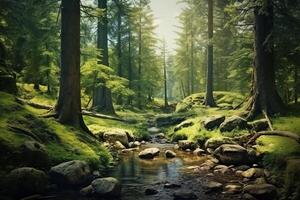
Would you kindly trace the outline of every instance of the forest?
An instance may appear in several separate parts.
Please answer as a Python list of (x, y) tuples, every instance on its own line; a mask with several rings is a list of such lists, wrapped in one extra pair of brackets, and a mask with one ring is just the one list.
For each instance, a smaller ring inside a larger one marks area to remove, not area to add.
[(300, 200), (300, 194), (300, 0), (22, 0), (0, 0), (0, 200), (7, 200), (156, 200), (194, 200), (198, 199), (217, 200)]

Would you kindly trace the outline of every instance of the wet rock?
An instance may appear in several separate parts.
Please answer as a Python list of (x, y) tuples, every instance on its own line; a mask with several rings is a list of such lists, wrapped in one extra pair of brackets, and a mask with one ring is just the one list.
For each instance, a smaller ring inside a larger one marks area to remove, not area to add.
[(116, 141), (113, 146), (114, 148), (114, 149), (118, 150), (122, 150), (127, 148), (119, 141)]
[(179, 140), (178, 143), (180, 149), (185, 150), (189, 149), (191, 150), (195, 150), (197, 148), (197, 144), (193, 142), (186, 140)]
[(152, 188), (148, 188), (145, 190), (145, 194), (148, 195), (154, 195), (158, 193), (158, 191), (156, 189)]
[(264, 169), (260, 168), (251, 168), (247, 170), (242, 173), (242, 176), (246, 178), (256, 178), (263, 177), (264, 175)]
[(207, 192), (213, 192), (220, 191), (222, 189), (223, 185), (224, 184), (214, 181), (210, 181), (205, 185), (204, 186), (207, 190)]
[(194, 155), (199, 156), (203, 155), (205, 152), (205, 150), (198, 148), (196, 148), (193, 152)]
[(245, 186), (243, 190), (244, 190), (245, 193), (248, 193), (258, 199), (265, 200), (270, 200), (275, 199), (277, 193), (276, 191), (276, 187), (274, 185), (268, 184), (252, 184), (254, 185), (249, 185)]
[(223, 144), (214, 151), (214, 156), (222, 163), (227, 165), (232, 164), (241, 164), (247, 162), (248, 162), (248, 157), (247, 150), (243, 147), (239, 145), (229, 144)]
[(103, 135), (104, 141), (111, 143), (113, 143), (113, 144), (117, 141), (121, 142), (125, 147), (128, 147), (129, 143), (126, 131), (122, 130), (110, 130), (112, 131), (105, 132)]
[(238, 144), (232, 140), (234, 139), (227, 137), (222, 137), (220, 138), (212, 138), (208, 139), (205, 143), (205, 147), (206, 151), (208, 149), (216, 150), (215, 149), (224, 144)]
[(235, 170), (235, 175), (239, 177), (242, 177), (242, 173), (245, 172), (241, 170), (237, 170), (236, 172)]
[(35, 194), (40, 194), (44, 192), (45, 191), (48, 184), (48, 178), (46, 174), (43, 171), (28, 167), (24, 167), (22, 168), (18, 168), (13, 170), (7, 175), (6, 180), (7, 192), (11, 195), (17, 198), (19, 198)]
[(155, 134), (155, 138), (160, 139), (164, 139), (165, 138), (165, 134), (164, 133), (160, 133), (156, 135)]
[(178, 150), (180, 148), (178, 144), (175, 144), (174, 147), (175, 150)]
[(127, 149), (124, 149), (120, 152), (125, 153), (133, 152), (139, 150), (139, 148), (131, 148)]
[(193, 126), (194, 124), (194, 122), (190, 121), (185, 121), (175, 126), (174, 131), (175, 132), (187, 127)]
[[(30, 166), (40, 168), (48, 168), (49, 164), (50, 164), (49, 157), (47, 153), (46, 149), (44, 145), (38, 142), (34, 141), (25, 141), (21, 146), (21, 154), (22, 158), (25, 162), (27, 166)], [(37, 161), (38, 159), (38, 163)]]
[(240, 193), (242, 189), (241, 185), (235, 184), (229, 184), (225, 186), (224, 190), (226, 191), (223, 191), (227, 194), (233, 194)]
[(93, 189), (94, 193), (94, 195), (102, 197), (119, 197), (121, 194), (121, 185), (118, 180), (112, 177), (108, 177), (106, 178), (99, 178), (92, 181), (91, 185)]
[(172, 183), (166, 183), (165, 185), (164, 183), (164, 188), (172, 189), (176, 188), (180, 188), (182, 186), (180, 184)]
[(76, 160), (72, 160), (74, 161), (65, 162), (55, 166), (51, 168), (49, 174), (53, 182), (61, 186), (79, 186), (85, 183), (90, 179), (91, 175), (91, 171), (88, 164), (84, 161)]
[(241, 165), (235, 168), (238, 172), (238, 170), (245, 171), (251, 168), (247, 165)]
[(233, 171), (228, 167), (224, 165), (218, 165), (214, 167), (214, 173), (217, 174), (217, 173), (224, 174), (228, 174)]
[(160, 132), (162, 130), (156, 127), (150, 127), (152, 128), (148, 128), (148, 132), (151, 134), (155, 134)]
[(153, 159), (154, 157), (159, 155), (160, 151), (158, 148), (148, 148), (144, 150), (139, 153), (139, 158), (144, 159)]
[(221, 123), (223, 123), (225, 119), (225, 116), (216, 116), (209, 118), (204, 121), (203, 124), (204, 128), (208, 130), (212, 130), (219, 127)]
[(134, 141), (136, 142), (129, 142), (129, 148), (135, 148), (140, 146), (142, 144), (138, 141)]
[(268, 122), (266, 119), (260, 119), (262, 120), (257, 120), (250, 123), (249, 124), (249, 125), (253, 131), (260, 132), (260, 131), (264, 131), (268, 130), (269, 127)]
[(80, 190), (80, 194), (83, 196), (90, 196), (94, 195), (94, 190), (92, 186), (93, 185), (88, 185), (90, 186), (85, 187)]
[(265, 178), (263, 177), (259, 177), (261, 178), (256, 178), (254, 182), (256, 184), (266, 184), (267, 182)]
[(143, 140), (142, 142), (141, 140), (141, 145), (143, 145), (147, 143)]
[(167, 150), (165, 153), (166, 158), (172, 158), (176, 157), (176, 153), (170, 150)]
[(220, 131), (223, 132), (229, 132), (235, 129), (246, 129), (248, 128), (248, 124), (246, 120), (238, 116), (233, 116), (231, 117), (226, 119), (220, 126)]
[(173, 194), (174, 198), (174, 200), (194, 200), (198, 198), (194, 192), (187, 190), (179, 190), (177, 191)]

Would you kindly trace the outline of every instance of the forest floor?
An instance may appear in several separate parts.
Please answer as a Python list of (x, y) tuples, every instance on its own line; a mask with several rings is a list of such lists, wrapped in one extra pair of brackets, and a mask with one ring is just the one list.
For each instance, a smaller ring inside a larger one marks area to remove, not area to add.
[[(84, 116), (84, 120), (91, 131), (102, 141), (103, 133), (115, 131), (124, 131), (134, 136), (135, 140), (143, 143), (138, 149), (118, 150), (109, 144), (99, 141), (74, 128), (62, 125), (52, 119), (41, 118), (48, 110), (38, 109), (19, 102), (14, 96), (0, 92), (0, 156), (1, 161), (0, 176), (5, 177), (8, 172), (19, 167), (28, 166), (47, 171), (54, 165), (71, 160), (83, 160), (87, 162), (93, 171), (98, 171), (99, 176), (113, 176), (119, 179), (124, 184), (122, 192), (124, 196), (122, 199), (172, 199), (176, 192), (184, 192), (177, 195), (195, 195), (202, 199), (231, 199), (243, 198), (242, 187), (258, 180), (246, 180), (236, 174), (237, 166), (226, 166), (214, 163), (215, 159), (211, 157), (210, 153), (202, 152), (200, 156), (194, 154), (193, 149), (178, 150), (178, 142), (184, 140), (197, 144), (206, 151), (204, 142), (208, 140), (219, 141), (228, 138), (241, 137), (250, 133), (245, 129), (236, 129), (226, 132), (222, 132), (218, 129), (210, 130), (203, 129), (203, 122), (210, 117), (223, 115), (227, 118), (238, 114), (242, 111), (232, 109), (244, 100), (243, 96), (235, 93), (223, 92), (216, 92), (215, 95), (219, 108), (206, 108), (202, 106), (203, 94), (196, 94), (188, 97), (177, 105), (175, 113), (163, 114), (160, 107), (156, 105), (146, 111), (130, 110), (122, 108), (117, 108), (117, 115), (125, 121), (119, 121), (88, 116)], [(255, 149), (262, 157), (254, 166), (269, 170), (271, 174), (265, 177), (266, 181), (276, 186), (281, 197), (294, 195), (296, 199), (299, 194), (299, 181), (296, 177), (300, 175), (297, 167), (299, 163), (300, 147), (298, 143), (290, 139), (276, 136), (262, 136), (256, 142)], [(300, 106), (290, 105), (287, 109), (286, 115), (272, 118), (273, 126), (275, 130), (289, 131), (300, 134)], [(46, 105), (53, 105), (56, 99), (51, 96), (47, 95), (43, 89), (39, 92), (34, 91), (30, 85), (19, 85), (20, 91), (20, 97), (35, 103)], [(139, 152), (150, 147), (158, 147), (161, 152), (159, 156), (150, 161), (146, 161), (138, 157)], [(29, 154), (25, 151), (28, 145), (28, 141), (34, 141), (40, 143), (47, 154)], [(54, 193), (61, 199), (86, 199), (79, 195), (79, 189), (75, 192)], [(176, 152), (175, 159), (166, 159), (164, 153), (167, 149)], [(0, 184), (3, 191), (6, 187), (6, 179), (1, 179)], [(146, 195), (145, 190), (155, 192), (151, 195)], [(230, 192), (230, 187), (237, 188), (234, 192)], [(170, 184), (174, 185), (172, 189), (165, 187)], [(211, 186), (212, 182), (221, 184)]]

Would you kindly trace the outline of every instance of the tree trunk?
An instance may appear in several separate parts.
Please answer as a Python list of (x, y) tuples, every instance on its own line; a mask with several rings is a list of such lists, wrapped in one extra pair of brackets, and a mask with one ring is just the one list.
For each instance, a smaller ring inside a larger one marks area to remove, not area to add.
[[(131, 42), (132, 38), (131, 31), (131, 27), (129, 27), (128, 38), (128, 57), (129, 55), (128, 62), (128, 77), (129, 85), (129, 89), (132, 89), (132, 81), (133, 77), (132, 72), (132, 64), (131, 49)], [(128, 103), (129, 105), (132, 104), (132, 97), (128, 97)]]
[(163, 59), (164, 71), (164, 106), (167, 107), (168, 105), (167, 89), (167, 72), (166, 67), (167, 69), (166, 62), (166, 45), (164, 40), (163, 47), (163, 57), (164, 61)]
[[(109, 66), (108, 49), (108, 30), (107, 9), (107, 0), (98, 0), (98, 8), (104, 10), (105, 14), (101, 17), (99, 17), (98, 21), (97, 42), (97, 48), (101, 50), (102, 54), (101, 64), (108, 66)], [(93, 108), (98, 111), (101, 112), (109, 114), (115, 114), (115, 113), (112, 101), (112, 97), (110, 89), (105, 86), (105, 82), (103, 80), (99, 80), (103, 82), (103, 86), (99, 87), (97, 87), (95, 93), (94, 91), (93, 104)]]
[(294, 68), (294, 103), (297, 104), (298, 104), (298, 72), (297, 65), (295, 65)]
[(205, 106), (215, 107), (216, 105), (213, 95), (213, 40), (213, 0), (208, 0), (208, 36), (209, 42), (208, 40), (207, 57), (207, 75), (206, 92)]
[(193, 27), (194, 29), (193, 24), (193, 17), (190, 23), (191, 23), (191, 28), (190, 33), (191, 31), (191, 42), (190, 40), (191, 44), (190, 55), (191, 56), (190, 71), (191, 75), (190, 76), (191, 80), (190, 78), (191, 90), (191, 94), (194, 94), (195, 91), (194, 86), (194, 32)]
[(252, 96), (249, 100), (247, 109), (250, 111), (247, 119), (252, 119), (258, 114), (264, 112), (268, 115), (272, 115), (276, 113), (281, 113), (284, 109), (284, 105), (276, 89), (275, 80), (275, 73), (273, 61), (273, 38), (272, 34), (273, 26), (273, 9), (272, 0), (266, 0), (264, 8), (264, 12), (261, 12), (262, 7), (258, 6), (256, 7), (254, 12), (255, 18), (255, 61), (253, 69), (253, 73), (254, 77), (252, 89)]
[(141, 0), (140, 0), (139, 4), (140, 4), (139, 23), (138, 40), (138, 77), (139, 81), (138, 86), (138, 94), (137, 105), (140, 110), (142, 106), (141, 105), (142, 96), (141, 93), (141, 88), (142, 72), (141, 74), (142, 66), (142, 59), (141, 61), (142, 53), (142, 13), (141, 15), (142, 7)]
[[(117, 48), (118, 66), (118, 75), (119, 77), (123, 77), (122, 64), (122, 50), (121, 39), (122, 35), (121, 31), (122, 19), (122, 10), (121, 5), (122, 7), (120, 0), (117, 0), (116, 2), (118, 10), (117, 15)], [(117, 100), (117, 104), (121, 105), (122, 103), (122, 96), (120, 95), (118, 95)]]
[(82, 117), (81, 109), (80, 86), (80, 0), (75, 0), (71, 1), (67, 0), (62, 0), (61, 21), (61, 64), (60, 83), (60, 87), (58, 101), (55, 110), (57, 114), (58, 121), (62, 123), (74, 126), (82, 129), (88, 132), (88, 129), (85, 124)]

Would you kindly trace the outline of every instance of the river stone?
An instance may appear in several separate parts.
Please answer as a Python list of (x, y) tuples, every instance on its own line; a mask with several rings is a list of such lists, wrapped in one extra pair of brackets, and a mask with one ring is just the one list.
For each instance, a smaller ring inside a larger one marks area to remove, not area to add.
[(223, 186), (223, 184), (215, 181), (210, 181), (205, 185), (204, 186), (208, 191), (209, 192), (213, 192), (221, 190)]
[(205, 150), (198, 148), (196, 148), (193, 152), (194, 155), (199, 156), (203, 155), (205, 152)]
[(182, 186), (180, 184), (172, 183), (166, 183), (165, 185), (164, 183), (164, 188), (172, 189), (175, 188), (179, 188)]
[(122, 150), (127, 148), (119, 141), (117, 141), (115, 142), (113, 148), (114, 146), (114, 149), (118, 150)]
[(145, 194), (148, 195), (154, 195), (158, 193), (158, 191), (156, 189), (152, 188), (148, 188), (145, 190)]
[(194, 200), (198, 198), (194, 192), (187, 190), (179, 190), (177, 191), (173, 194), (174, 198), (174, 200)]
[(122, 130), (111, 130), (109, 131), (104, 133), (103, 135), (104, 141), (111, 143), (113, 143), (113, 145), (116, 141), (120, 141), (125, 147), (128, 147), (129, 141), (128, 142), (128, 137), (126, 131)]
[(172, 158), (176, 157), (176, 153), (170, 150), (167, 150), (165, 153), (166, 158)]
[(76, 160), (72, 160), (74, 161), (65, 162), (55, 166), (51, 168), (49, 174), (53, 182), (61, 186), (79, 186), (87, 182), (91, 176), (91, 171), (89, 165), (84, 161)]
[(220, 126), (220, 131), (223, 132), (229, 132), (235, 129), (246, 129), (248, 128), (248, 124), (246, 120), (238, 116), (233, 116), (231, 117), (226, 119)]
[(218, 165), (214, 167), (214, 173), (227, 174), (233, 171), (227, 166), (225, 165)]
[(238, 143), (234, 142), (232, 138), (226, 137), (219, 137), (217, 138), (212, 138), (208, 139), (205, 143), (205, 149), (208, 149), (209, 148), (214, 150), (220, 146), (224, 144), (236, 144)]
[(212, 130), (219, 127), (221, 123), (223, 123), (225, 120), (225, 116), (212, 116), (214, 117), (207, 118), (203, 123), (204, 128), (208, 130)]
[(188, 140), (179, 140), (178, 143), (180, 149), (185, 150), (189, 149), (190, 150), (195, 150), (197, 148), (197, 144)]
[(268, 121), (265, 119), (260, 119), (262, 120), (257, 120), (250, 123), (249, 124), (249, 125), (253, 131), (260, 132), (260, 131), (264, 131), (268, 130), (269, 126)]
[(183, 122), (175, 126), (174, 131), (175, 132), (176, 132), (184, 128), (189, 127), (194, 125), (194, 122), (190, 121), (183, 121)]
[(119, 197), (121, 194), (121, 186), (120, 182), (116, 179), (112, 177), (109, 177), (105, 178), (99, 178), (92, 181), (91, 185), (93, 188), (94, 192), (96, 196), (105, 197)]
[(256, 178), (263, 177), (264, 175), (264, 169), (260, 168), (251, 168), (247, 170), (242, 173), (242, 176), (245, 178)]
[(140, 152), (138, 156), (140, 157), (138, 158), (145, 159), (153, 159), (154, 157), (159, 155), (160, 151), (158, 148), (148, 148)]
[(165, 138), (165, 134), (163, 133), (159, 133), (155, 135), (155, 138), (160, 139), (164, 139)]
[(222, 163), (226, 165), (234, 164), (235, 165), (244, 164), (242, 163), (248, 162), (248, 157), (247, 150), (243, 147), (239, 145), (229, 144), (223, 144), (214, 151), (214, 156)]
[(240, 193), (242, 189), (241, 185), (235, 184), (229, 184), (227, 185), (226, 185), (224, 189), (225, 189), (225, 193), (229, 194), (233, 194)]
[(43, 171), (28, 167), (21, 167), (23, 168), (18, 168), (11, 171), (7, 176), (5, 184), (6, 184), (7, 188), (9, 194), (17, 198), (19, 198), (35, 194), (42, 194), (46, 189), (48, 182), (48, 178), (46, 174)]
[(138, 141), (134, 141), (136, 142), (129, 142), (129, 148), (135, 148), (140, 146), (142, 144)]
[(245, 193), (248, 193), (258, 199), (265, 200), (270, 200), (275, 199), (276, 195), (277, 195), (276, 188), (274, 185), (268, 184), (251, 184), (253, 185), (248, 185), (243, 188), (245, 189), (243, 189)]
[(151, 134), (152, 134), (158, 133), (162, 130), (156, 127), (150, 127), (152, 128), (148, 128), (148, 132)]

